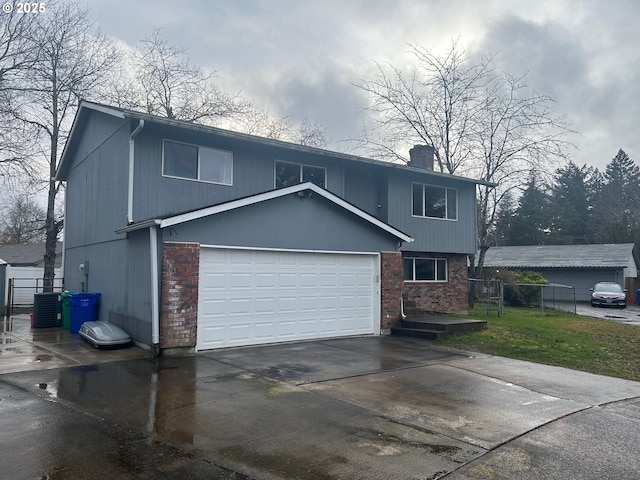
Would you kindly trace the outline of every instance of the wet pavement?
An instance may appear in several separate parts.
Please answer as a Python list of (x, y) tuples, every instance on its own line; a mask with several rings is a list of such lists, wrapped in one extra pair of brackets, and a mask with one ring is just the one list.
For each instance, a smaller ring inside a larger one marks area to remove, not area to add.
[(576, 304), (576, 313), (580, 315), (589, 316), (617, 322), (636, 325), (640, 325), (640, 306), (636, 304), (628, 304), (626, 308), (608, 307), (593, 307), (587, 302), (583, 303), (581, 302)]
[(640, 428), (640, 383), (554, 367), (439, 347), (427, 341), (406, 338), (364, 337), (214, 351), (185, 357), (153, 360), (139, 348), (98, 352), (71, 336), (64, 354), (57, 338), (50, 345), (40, 339), (35, 346), (56, 354), (54, 368), (32, 368), (35, 362), (19, 361), (13, 371), (7, 371), (0, 354), (0, 394), (0, 459), (2, 478), (17, 479), (134, 478), (257, 479), (636, 479), (640, 467), (637, 433)]

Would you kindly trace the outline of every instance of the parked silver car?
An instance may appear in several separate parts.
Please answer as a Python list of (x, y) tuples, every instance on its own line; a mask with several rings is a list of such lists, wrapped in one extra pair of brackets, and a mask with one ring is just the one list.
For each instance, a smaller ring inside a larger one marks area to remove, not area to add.
[(591, 304), (593, 307), (598, 306), (616, 306), (622, 308), (626, 308), (626, 294), (627, 290), (622, 288), (619, 284), (612, 282), (600, 282), (595, 285), (594, 288), (590, 289), (591, 293)]

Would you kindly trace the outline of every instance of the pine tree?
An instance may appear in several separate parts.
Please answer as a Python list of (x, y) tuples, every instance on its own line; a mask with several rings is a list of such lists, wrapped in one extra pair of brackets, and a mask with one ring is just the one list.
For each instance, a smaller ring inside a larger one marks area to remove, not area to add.
[(554, 183), (551, 189), (552, 218), (553, 222), (549, 240), (554, 244), (574, 244), (587, 243), (590, 202), (587, 180), (592, 170), (585, 166), (581, 168), (572, 162), (565, 167), (558, 168), (555, 173)]
[(604, 175), (604, 183), (599, 191), (593, 215), (594, 233), (597, 241), (601, 243), (613, 243), (636, 242), (640, 241), (640, 169), (621, 148), (616, 155), (607, 166)]
[(549, 196), (543, 189), (539, 187), (535, 175), (532, 175), (525, 190), (519, 200), (519, 205), (515, 215), (512, 221), (509, 238), (509, 245), (537, 245), (547, 243), (549, 230), (552, 223), (550, 216), (550, 207)]

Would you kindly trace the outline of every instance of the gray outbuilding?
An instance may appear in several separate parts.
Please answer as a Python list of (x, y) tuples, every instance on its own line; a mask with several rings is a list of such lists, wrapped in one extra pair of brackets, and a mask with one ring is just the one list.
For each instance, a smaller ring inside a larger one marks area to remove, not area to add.
[(502, 268), (518, 271), (532, 271), (539, 272), (551, 283), (574, 286), (577, 301), (590, 301), (590, 290), (595, 283), (605, 281), (618, 283), (628, 290), (627, 298), (634, 298), (638, 283), (638, 257), (633, 243), (618, 244), (556, 245), (522, 246), (508, 246), (492, 247), (487, 251), (484, 266), (486, 268)]

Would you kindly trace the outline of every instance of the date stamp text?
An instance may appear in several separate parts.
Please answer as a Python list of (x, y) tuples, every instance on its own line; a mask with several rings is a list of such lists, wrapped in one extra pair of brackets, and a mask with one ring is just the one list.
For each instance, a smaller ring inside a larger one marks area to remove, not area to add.
[(46, 2), (13, 2), (9, 1), (2, 4), (2, 12), (5, 13), (29, 14), (46, 13)]

